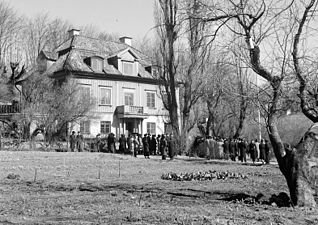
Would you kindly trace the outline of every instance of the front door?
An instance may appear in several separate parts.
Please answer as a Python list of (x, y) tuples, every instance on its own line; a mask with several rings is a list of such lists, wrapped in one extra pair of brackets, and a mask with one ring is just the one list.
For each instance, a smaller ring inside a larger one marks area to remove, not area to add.
[(140, 119), (136, 118), (132, 118), (134, 119), (129, 119), (125, 121), (126, 128), (126, 132), (128, 132), (128, 134), (135, 133), (141, 133), (142, 129), (141, 128), (142, 123)]
[(126, 129), (128, 132), (128, 134), (134, 133), (134, 125), (133, 121), (127, 121), (126, 124)]

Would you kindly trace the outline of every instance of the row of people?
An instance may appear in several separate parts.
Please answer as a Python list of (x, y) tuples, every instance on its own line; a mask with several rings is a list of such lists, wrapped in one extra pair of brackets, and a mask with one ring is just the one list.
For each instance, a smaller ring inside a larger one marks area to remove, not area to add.
[(230, 139), (215, 138), (211, 138), (207, 140), (209, 152), (207, 155), (208, 158), (223, 158), (229, 160), (236, 161), (237, 159), (243, 162), (246, 162), (247, 155), (251, 158), (252, 162), (261, 161), (263, 165), (264, 163), (269, 164), (270, 156), (270, 149), (268, 140), (262, 139), (260, 144), (257, 139), (252, 140), (249, 142), (245, 139), (240, 138), (236, 139), (228, 138)]
[[(97, 134), (96, 137), (95, 142), (90, 148), (98, 152), (106, 152), (115, 153), (130, 154), (136, 157), (139, 154), (144, 154), (145, 158), (149, 159), (151, 155), (162, 155), (163, 161), (168, 155), (171, 159), (175, 156), (174, 152), (175, 141), (172, 134), (152, 135), (148, 134), (144, 134), (143, 139), (140, 134), (129, 134), (127, 138), (123, 133), (117, 141), (116, 136), (111, 132), (106, 139), (102, 138), (100, 134)], [(84, 138), (80, 131), (76, 134), (73, 130), (69, 139), (71, 152), (73, 152), (77, 149), (78, 152), (82, 152), (84, 149)]]
[(122, 134), (118, 141), (119, 143), (119, 152), (122, 153), (131, 154), (136, 157), (139, 152), (139, 154), (143, 153), (145, 158), (148, 159), (150, 158), (150, 155), (162, 155), (162, 159), (165, 160), (168, 155), (172, 159), (174, 156), (174, 151), (175, 141), (172, 135), (164, 135), (164, 134), (156, 136), (157, 135), (144, 134), (144, 138), (143, 136), (142, 139), (140, 134), (130, 134), (127, 138)]
[(73, 152), (77, 149), (78, 152), (82, 152), (84, 149), (84, 136), (80, 133), (82, 132), (78, 131), (77, 136), (75, 131), (72, 131), (71, 136), (70, 134), (69, 140), (71, 152)]

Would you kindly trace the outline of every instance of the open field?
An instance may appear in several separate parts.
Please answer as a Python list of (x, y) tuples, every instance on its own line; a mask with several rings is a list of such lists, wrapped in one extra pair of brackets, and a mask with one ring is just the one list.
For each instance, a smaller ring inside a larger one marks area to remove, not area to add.
[[(244, 165), (237, 162), (230, 162), (181, 157), (172, 161), (162, 161), (159, 156), (147, 160), (140, 156), (136, 158), (129, 156), (98, 153), (68, 153), (25, 151), (16, 152), (4, 151), (0, 153), (0, 224), (285, 224), (318, 224), (318, 213), (316, 209), (305, 208), (279, 207), (279, 201), (273, 203), (273, 197), (281, 192), (288, 192), (285, 181), (280, 173), (277, 165), (254, 166), (250, 164)], [(217, 179), (210, 181), (177, 181), (161, 180), (161, 174), (169, 172), (193, 172), (210, 170), (225, 171), (246, 174), (248, 179)]]

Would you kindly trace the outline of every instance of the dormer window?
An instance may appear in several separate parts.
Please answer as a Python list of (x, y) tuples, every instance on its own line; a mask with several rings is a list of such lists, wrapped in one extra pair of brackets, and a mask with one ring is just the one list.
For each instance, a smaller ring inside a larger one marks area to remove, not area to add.
[(122, 64), (122, 70), (124, 75), (133, 75), (134, 71), (134, 63), (132, 62), (127, 61), (123, 61)]
[(95, 72), (102, 72), (103, 70), (104, 65), (103, 62), (103, 58), (98, 56), (94, 56), (92, 57), (86, 58), (84, 61), (87, 65), (91, 67)]

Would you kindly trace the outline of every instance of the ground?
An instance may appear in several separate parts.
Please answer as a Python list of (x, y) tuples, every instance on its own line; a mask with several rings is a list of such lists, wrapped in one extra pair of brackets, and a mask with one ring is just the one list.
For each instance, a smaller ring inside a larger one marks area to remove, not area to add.
[[(318, 224), (318, 213), (317, 209), (280, 206), (279, 201), (272, 200), (282, 192), (288, 193), (286, 183), (276, 164), (256, 166), (249, 163), (245, 164), (219, 160), (206, 160), (197, 158), (179, 157), (174, 160), (162, 161), (159, 156), (145, 159), (141, 156), (135, 158), (130, 156), (105, 153), (88, 153), (21, 151), (0, 151), (0, 224), (171, 224)], [(178, 181), (162, 180), (161, 175), (169, 172), (184, 173), (210, 170), (221, 172), (240, 173), (246, 175), (247, 179), (215, 179), (211, 181)]]

